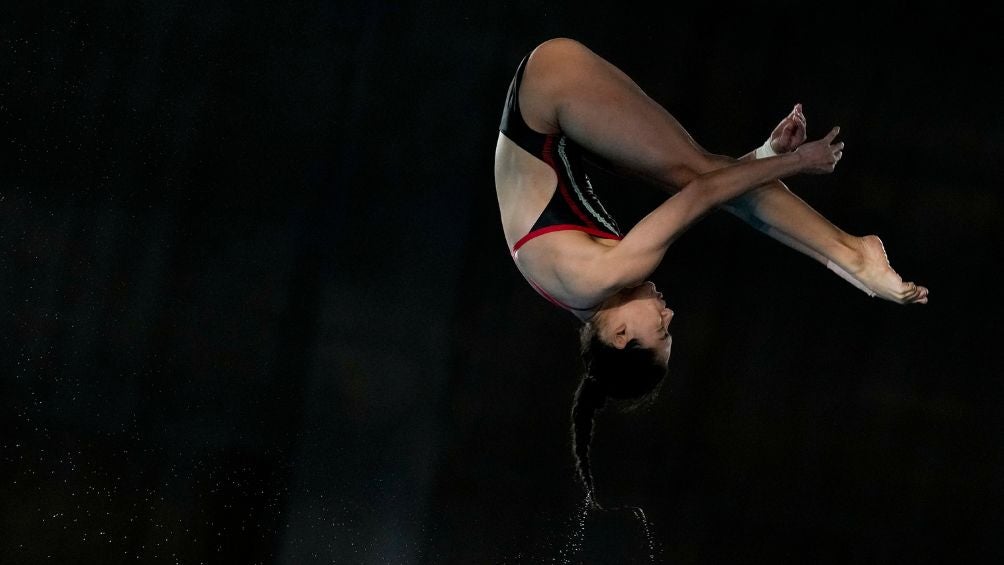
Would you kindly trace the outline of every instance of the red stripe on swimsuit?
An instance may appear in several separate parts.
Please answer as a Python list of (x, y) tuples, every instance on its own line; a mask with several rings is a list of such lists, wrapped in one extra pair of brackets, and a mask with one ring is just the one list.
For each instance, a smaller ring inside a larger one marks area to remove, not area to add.
[[(585, 173), (582, 161), (582, 150), (569, 138), (562, 134), (544, 134), (531, 129), (525, 122), (520, 112), (518, 102), (518, 92), (527, 60), (525, 57), (518, 68), (509, 90), (499, 130), (505, 136), (552, 168), (557, 176), (557, 185), (550, 200), (528, 233), (518, 240), (511, 252), (514, 258), (519, 248), (534, 238), (557, 231), (572, 230), (581, 231), (596, 237), (619, 240), (623, 237), (616, 221), (594, 192), (589, 177)], [(568, 310), (590, 310), (569, 307), (551, 296), (526, 274), (523, 275), (535, 290), (552, 303)]]

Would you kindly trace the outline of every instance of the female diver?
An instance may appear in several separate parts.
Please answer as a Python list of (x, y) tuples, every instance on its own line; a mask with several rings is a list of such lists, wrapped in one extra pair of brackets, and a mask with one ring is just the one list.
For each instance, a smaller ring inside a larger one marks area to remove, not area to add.
[[(799, 105), (780, 122), (762, 148), (739, 159), (713, 154), (700, 147), (672, 115), (646, 95), (627, 75), (577, 41), (556, 37), (539, 45), (520, 62), (508, 92), (496, 148), (494, 174), (503, 230), (515, 264), (533, 288), (552, 303), (573, 313), (583, 324), (580, 335), (585, 374), (576, 392), (572, 414), (573, 449), (579, 474), (592, 504), (597, 506), (588, 457), (594, 415), (609, 399), (634, 400), (650, 397), (665, 377), (672, 341), (668, 330), (673, 314), (648, 278), (660, 263), (669, 245), (696, 221), (716, 207), (724, 208), (771, 237), (817, 260), (866, 293), (901, 304), (927, 303), (928, 289), (905, 281), (889, 265), (881, 240), (875, 236), (854, 237), (840, 230), (787, 189), (778, 179), (801, 173), (831, 173), (842, 155), (843, 143), (833, 141), (840, 129), (834, 128), (823, 138), (805, 144), (805, 119)], [(581, 161), (583, 154), (595, 156), (617, 171), (638, 176), (673, 194), (624, 234), (594, 193)]]

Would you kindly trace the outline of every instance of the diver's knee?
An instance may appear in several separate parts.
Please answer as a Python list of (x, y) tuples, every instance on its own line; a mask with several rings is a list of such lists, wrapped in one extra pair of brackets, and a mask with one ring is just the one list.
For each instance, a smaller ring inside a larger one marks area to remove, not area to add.
[(562, 52), (566, 53), (583, 52), (588, 52), (588, 48), (580, 42), (574, 39), (567, 37), (555, 37), (542, 42), (534, 49), (534, 53), (539, 52), (549, 54), (553, 52)]
[(529, 64), (543, 65), (548, 68), (549, 73), (573, 73), (579, 69), (586, 60), (597, 57), (594, 53), (581, 42), (567, 37), (557, 37), (542, 42), (531, 52)]

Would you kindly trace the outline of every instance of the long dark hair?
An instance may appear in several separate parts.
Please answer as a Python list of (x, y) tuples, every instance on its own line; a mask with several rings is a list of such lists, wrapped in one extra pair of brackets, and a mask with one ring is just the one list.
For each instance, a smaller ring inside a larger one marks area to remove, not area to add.
[(592, 321), (585, 324), (580, 331), (581, 354), (585, 372), (575, 393), (572, 411), (572, 446), (579, 478), (585, 487), (591, 505), (602, 508), (597, 501), (589, 454), (593, 431), (595, 414), (606, 406), (609, 400), (615, 401), (618, 408), (629, 411), (647, 404), (655, 398), (667, 372), (667, 367), (658, 357), (655, 351), (642, 347), (637, 340), (631, 339), (622, 350), (600, 339), (596, 322)]

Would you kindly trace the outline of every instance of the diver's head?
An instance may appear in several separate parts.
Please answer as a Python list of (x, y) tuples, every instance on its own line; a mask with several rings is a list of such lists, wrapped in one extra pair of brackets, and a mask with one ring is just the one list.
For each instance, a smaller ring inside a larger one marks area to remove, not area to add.
[(589, 455), (595, 413), (603, 408), (609, 399), (621, 401), (621, 406), (629, 410), (646, 403), (655, 397), (665, 377), (672, 343), (668, 328), (674, 313), (666, 305), (653, 283), (647, 282), (638, 286), (624, 289), (605, 301), (590, 320), (580, 329), (581, 352), (585, 373), (575, 395), (572, 412), (573, 451), (580, 477), (593, 503), (599, 507), (594, 491)]
[(671, 352), (672, 338), (668, 331), (674, 312), (668, 308), (660, 293), (652, 282), (645, 282), (637, 286), (625, 288), (603, 302), (588, 324), (594, 326), (598, 338), (604, 343), (621, 350), (639, 348), (650, 350), (663, 366), (667, 365)]

